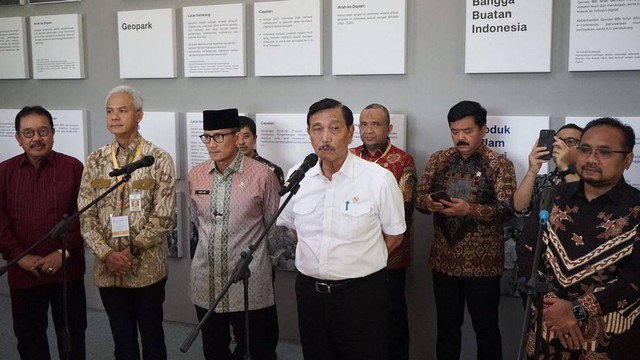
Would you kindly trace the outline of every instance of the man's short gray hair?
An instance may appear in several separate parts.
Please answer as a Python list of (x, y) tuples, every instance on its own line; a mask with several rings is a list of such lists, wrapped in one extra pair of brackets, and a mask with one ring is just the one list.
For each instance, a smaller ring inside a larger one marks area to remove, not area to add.
[(105, 106), (109, 99), (112, 95), (120, 93), (124, 93), (130, 95), (133, 99), (134, 110), (139, 111), (143, 110), (143, 98), (141, 92), (129, 86), (125, 85), (121, 85), (112, 89), (108, 94), (106, 99)]

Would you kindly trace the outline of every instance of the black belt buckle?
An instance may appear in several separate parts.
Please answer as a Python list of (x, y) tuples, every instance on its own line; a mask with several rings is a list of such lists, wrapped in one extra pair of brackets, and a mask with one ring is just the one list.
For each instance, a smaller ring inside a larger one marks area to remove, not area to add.
[(317, 292), (325, 294), (330, 294), (331, 292), (331, 285), (321, 282), (315, 282), (315, 288)]

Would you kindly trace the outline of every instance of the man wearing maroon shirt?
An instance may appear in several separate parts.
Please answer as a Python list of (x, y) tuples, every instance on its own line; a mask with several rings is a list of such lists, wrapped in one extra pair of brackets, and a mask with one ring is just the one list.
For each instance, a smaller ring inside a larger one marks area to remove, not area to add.
[(390, 115), (388, 109), (381, 104), (373, 103), (362, 110), (359, 119), (360, 137), (363, 144), (350, 151), (364, 160), (376, 163), (388, 170), (394, 175), (402, 193), (405, 207), (405, 220), (407, 229), (399, 246), (389, 253), (386, 272), (389, 285), (390, 302), (389, 353), (388, 359), (397, 360), (409, 360), (409, 331), (405, 293), (406, 275), (407, 268), (410, 264), (410, 229), (412, 222), (417, 178), (415, 164), (412, 155), (392, 145), (390, 136), (393, 126), (390, 122)]
[[(53, 151), (54, 131), (52, 116), (47, 110), (39, 106), (23, 108), (15, 118), (16, 139), (25, 152), (0, 163), (0, 251), (9, 262), (49, 232), (66, 214), (70, 215), (75, 211), (83, 164), (75, 158)], [(69, 359), (85, 359), (86, 304), (83, 277), (85, 270), (83, 242), (79, 229), (79, 223), (77, 219), (70, 224), (67, 234), (67, 249), (63, 253), (60, 239), (50, 239), (39, 245), (9, 269), (8, 276), (11, 297), (14, 332), (18, 342), (17, 347), (22, 359), (50, 359), (47, 331), (49, 304), (52, 309), (52, 317), (57, 337), (59, 358), (66, 358), (63, 345), (64, 327), (62, 296), (62, 257), (66, 255), (70, 340)]]

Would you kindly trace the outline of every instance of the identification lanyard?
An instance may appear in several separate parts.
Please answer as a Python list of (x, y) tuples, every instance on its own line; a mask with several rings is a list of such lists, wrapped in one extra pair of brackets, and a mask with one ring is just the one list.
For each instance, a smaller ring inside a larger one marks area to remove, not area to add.
[[(117, 151), (117, 146), (115, 141), (111, 147), (112, 164), (114, 169), (120, 168), (120, 166), (116, 155)], [(134, 162), (140, 159), (145, 142), (142, 138), (140, 142), (136, 148), (134, 158), (132, 162)], [(119, 188), (120, 192), (124, 192), (125, 187), (127, 183), (122, 183)], [(115, 178), (117, 181), (121, 181), (124, 175), (121, 175)]]

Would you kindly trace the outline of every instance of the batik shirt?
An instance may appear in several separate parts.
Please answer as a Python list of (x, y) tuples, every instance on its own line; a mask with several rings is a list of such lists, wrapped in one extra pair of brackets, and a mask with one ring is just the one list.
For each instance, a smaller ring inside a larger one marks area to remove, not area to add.
[(284, 184), (284, 174), (282, 168), (268, 160), (264, 158), (259, 155), (258, 154), (257, 150), (254, 150), (252, 158), (264, 164), (270, 168), (274, 173), (277, 177), (280, 184), (280, 185)]
[[(560, 185), (548, 222), (543, 234), (543, 273), (550, 284), (551, 295), (566, 300), (578, 300), (588, 312), (588, 319), (580, 323), (586, 342), (581, 350), (575, 351), (563, 348), (553, 332), (544, 328), (542, 353), (545, 359), (581, 360), (586, 359), (638, 359), (640, 355), (640, 264), (640, 242), (638, 236), (638, 228), (640, 224), (640, 192), (621, 179), (617, 185), (606, 193), (590, 201), (584, 196), (582, 181)], [(527, 257), (529, 265), (535, 251), (538, 223), (531, 220), (525, 228), (522, 240), (527, 251), (519, 254), (519, 259)], [(528, 355), (533, 356), (533, 332), (535, 328), (535, 315), (531, 321), (533, 327), (529, 334)], [(531, 274), (531, 266), (526, 270)]]
[(513, 195), (516, 185), (514, 168), (511, 161), (483, 144), (473, 153), (465, 159), (455, 147), (433, 153), (417, 186), (416, 208), (421, 211), (427, 213), (427, 196), (436, 191), (445, 190), (451, 198), (459, 198), (468, 202), (470, 206), (469, 215), (458, 217), (446, 216), (439, 212), (434, 214), (434, 239), (429, 262), (433, 269), (451, 276), (475, 277), (500, 275), (503, 271), (504, 261), (503, 223), (512, 215), (506, 203)]
[(388, 170), (392, 172), (397, 181), (403, 196), (405, 211), (405, 220), (407, 229), (404, 234), (402, 243), (391, 252), (388, 257), (387, 267), (391, 269), (396, 269), (407, 268), (410, 263), (410, 229), (412, 222), (412, 216), (414, 207), (415, 193), (417, 178), (415, 164), (413, 157), (404, 151), (392, 145), (388, 139), (386, 145), (376, 151), (373, 155), (369, 153), (363, 144), (351, 150), (352, 153), (368, 161), (376, 163)]
[[(137, 288), (149, 286), (168, 276), (167, 251), (165, 234), (173, 229), (175, 225), (176, 199), (174, 162), (167, 152), (137, 135), (127, 148), (121, 148), (116, 141), (93, 152), (88, 156), (83, 174), (77, 206), (81, 209), (118, 182), (120, 177), (110, 177), (109, 174), (113, 169), (135, 161), (147, 155), (153, 156), (155, 160), (152, 166), (141, 168), (133, 172), (130, 180), (103, 199), (80, 216), (82, 234), (96, 258), (94, 262), (93, 275), (95, 285), (99, 287), (114, 287)], [(132, 243), (141, 250), (141, 255), (133, 259), (131, 272), (124, 276), (114, 276), (107, 268), (104, 261), (113, 251), (122, 251)], [(111, 216), (128, 216), (130, 236), (114, 237), (112, 233)], [(140, 196), (139, 205), (132, 203), (130, 195)], [(115, 165), (113, 156), (115, 151)]]
[[(191, 299), (194, 304), (203, 308), (210, 308), (235, 268), (242, 251), (247, 251), (250, 245), (255, 244), (277, 210), (279, 199), (278, 193), (280, 186), (274, 173), (262, 163), (244, 156), (239, 150), (234, 160), (222, 174), (216, 167), (214, 161), (210, 160), (198, 165), (189, 172), (188, 180), (189, 184), (191, 222), (195, 224), (199, 239), (191, 266)], [(273, 234), (270, 233), (257, 248), (249, 268), (251, 272), (249, 279), (249, 310), (265, 308), (274, 304), (271, 263), (268, 254), (277, 250), (273, 248)], [(216, 312), (235, 312), (243, 310), (243, 283), (233, 284), (216, 308)]]

